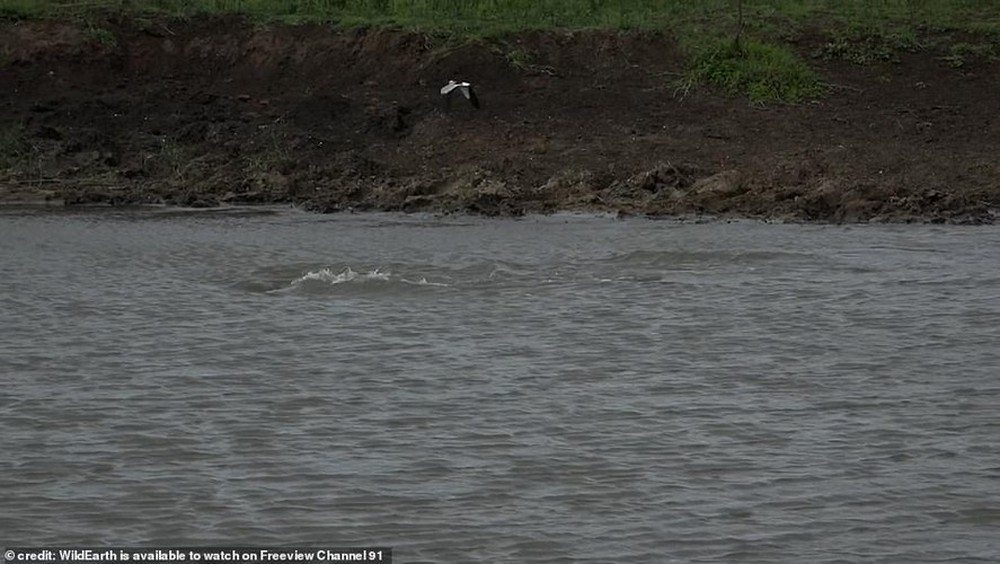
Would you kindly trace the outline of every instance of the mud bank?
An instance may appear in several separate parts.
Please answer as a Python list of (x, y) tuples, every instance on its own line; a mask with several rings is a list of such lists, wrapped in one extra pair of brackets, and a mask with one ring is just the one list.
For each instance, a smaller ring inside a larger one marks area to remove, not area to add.
[[(832, 87), (824, 98), (794, 106), (759, 106), (706, 89), (678, 90), (686, 60), (671, 37), (597, 32), (523, 34), (506, 40), (453, 45), (419, 34), (375, 29), (344, 31), (322, 26), (264, 26), (233, 18), (184, 21), (109, 22), (98, 31), (78, 24), (54, 22), (0, 22), (0, 201), (50, 200), (79, 203), (213, 205), (224, 203), (292, 203), (323, 212), (342, 210), (462, 211), (497, 215), (579, 210), (665, 215), (703, 214), (810, 221), (908, 221), (993, 222), (1000, 203), (1000, 63), (993, 59), (957, 68), (932, 48), (868, 67), (811, 56), (825, 37), (799, 36), (795, 45)], [(482, 109), (456, 104), (446, 111), (436, 90), (451, 77), (474, 81)]]

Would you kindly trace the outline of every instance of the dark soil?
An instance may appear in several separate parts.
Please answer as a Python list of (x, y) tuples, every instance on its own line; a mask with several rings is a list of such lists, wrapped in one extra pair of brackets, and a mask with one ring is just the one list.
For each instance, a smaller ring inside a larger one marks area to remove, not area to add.
[[(500, 215), (572, 210), (611, 211), (650, 215), (701, 214), (795, 220), (992, 222), (1000, 209), (1000, 63), (991, 59), (954, 69), (934, 48), (868, 67), (815, 57), (808, 60), (833, 87), (823, 99), (794, 106), (759, 106), (703, 88), (684, 92), (676, 87), (686, 60), (670, 37), (606, 32), (531, 33), (501, 41), (451, 45), (420, 34), (375, 29), (343, 31), (321, 26), (267, 26), (228, 18), (172, 21), (109, 22), (101, 34), (84, 25), (52, 22), (0, 23), (0, 132), (0, 201), (51, 199), (68, 203), (215, 205), (222, 203), (293, 203), (322, 212), (349, 209), (460, 211)], [(451, 78), (473, 81), (483, 108), (457, 103), (446, 109), (437, 90)], [(826, 39), (819, 35), (798, 38), (803, 55), (809, 57)]]

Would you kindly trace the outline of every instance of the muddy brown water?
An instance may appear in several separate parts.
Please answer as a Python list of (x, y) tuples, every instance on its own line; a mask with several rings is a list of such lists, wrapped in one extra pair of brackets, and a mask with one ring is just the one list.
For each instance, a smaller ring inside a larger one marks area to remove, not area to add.
[(10, 208), (0, 212), (0, 545), (392, 545), (396, 562), (996, 562), (1000, 557), (1000, 446), (1000, 227), (767, 225), (753, 222), (700, 224), (566, 215), (516, 220), (386, 215), (312, 215), (281, 209), (62, 211)]

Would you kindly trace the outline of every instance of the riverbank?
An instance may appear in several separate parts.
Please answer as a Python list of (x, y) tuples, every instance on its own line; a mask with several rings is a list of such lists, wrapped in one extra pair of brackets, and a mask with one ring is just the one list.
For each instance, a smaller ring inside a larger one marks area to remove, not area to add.
[[(370, 27), (348, 29), (319, 23), (292, 25), (227, 15), (182, 18), (109, 18), (98, 21), (14, 20), (0, 23), (0, 201), (52, 200), (68, 203), (215, 205), (222, 203), (291, 203), (322, 212), (353, 209), (521, 214), (571, 210), (605, 211), (656, 216), (698, 214), (810, 221), (910, 221), (993, 222), (1000, 207), (1000, 61), (1000, 38), (992, 32), (921, 29), (911, 43), (874, 45), (803, 25), (781, 42), (818, 76), (824, 89), (796, 103), (751, 103), (746, 96), (691, 81), (691, 56), (676, 35), (665, 31), (538, 31), (459, 41), (427, 33)], [(442, 104), (437, 90), (452, 77), (474, 82), (483, 107)]]

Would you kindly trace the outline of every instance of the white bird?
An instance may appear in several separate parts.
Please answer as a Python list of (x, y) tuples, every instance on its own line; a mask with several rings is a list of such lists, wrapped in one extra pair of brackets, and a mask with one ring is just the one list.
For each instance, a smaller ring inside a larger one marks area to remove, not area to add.
[(441, 95), (445, 97), (446, 102), (450, 103), (450, 99), (449, 95), (454, 91), (457, 90), (461, 92), (465, 98), (469, 100), (473, 107), (478, 109), (480, 107), (478, 99), (473, 89), (472, 85), (468, 82), (457, 82), (454, 80), (450, 80), (445, 86), (441, 88)]

